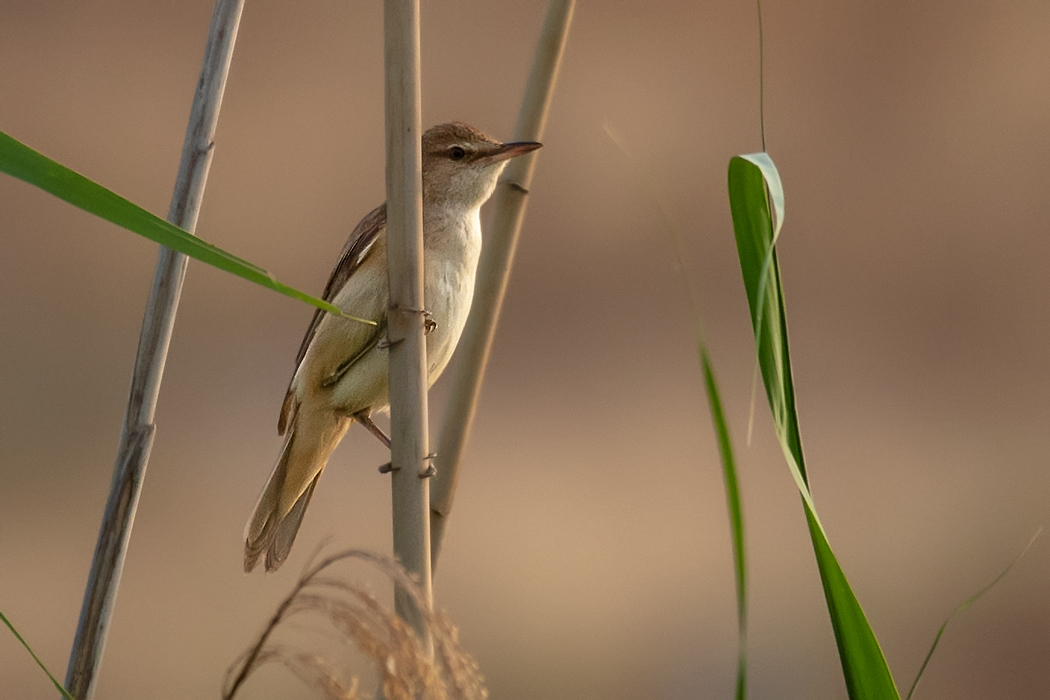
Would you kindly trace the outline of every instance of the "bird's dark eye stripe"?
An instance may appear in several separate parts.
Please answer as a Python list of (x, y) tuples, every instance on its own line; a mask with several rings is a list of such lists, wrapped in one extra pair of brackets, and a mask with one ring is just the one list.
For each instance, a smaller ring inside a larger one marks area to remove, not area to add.
[(457, 146), (454, 146), (449, 149), (449, 155), (451, 159), (455, 160), (459, 160), (463, 159), (466, 155), (466, 151), (461, 147)]

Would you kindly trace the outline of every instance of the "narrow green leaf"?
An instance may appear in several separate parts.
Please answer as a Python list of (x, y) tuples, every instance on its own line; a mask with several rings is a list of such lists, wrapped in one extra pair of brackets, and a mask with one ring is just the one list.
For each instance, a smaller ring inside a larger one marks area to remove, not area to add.
[(637, 174), (657, 208), (663, 220), (665, 229), (671, 240), (674, 252), (683, 274), (682, 279), (696, 324), (698, 350), (713, 422), (718, 442), (724, 478), (731, 531), (737, 589), (738, 629), (738, 667), (736, 687), (736, 699), (746, 699), (747, 661), (747, 580), (745, 540), (741, 500), (731, 442), (713, 370), (704, 340), (698, 296), (685, 273), (687, 266), (684, 237), (652, 175), (644, 163), (633, 157), (626, 146), (626, 141), (610, 123), (606, 122), (603, 127), (606, 134), (630, 164), (631, 170)]
[(176, 251), (290, 297), (303, 301), (327, 312), (352, 320), (372, 325), (377, 322), (345, 314), (337, 306), (282, 283), (266, 270), (206, 242), (160, 218), (100, 185), (30, 148), (5, 133), (0, 132), (0, 171), (29, 183), (77, 207)]
[(876, 638), (830, 547), (825, 530), (819, 520), (809, 489), (800, 436), (791, 371), (785, 310), (775, 247), (784, 216), (784, 195), (779, 175), (773, 162), (765, 152), (731, 158), (728, 171), (728, 188), (738, 253), (753, 324), (758, 362), (781, 448), (803, 500), (808, 524), (849, 696), (853, 700), (899, 700), (899, 695)]
[(738, 667), (735, 698), (739, 700), (746, 699), (747, 657), (747, 574), (745, 552), (745, 539), (742, 507), (736, 468), (728, 428), (713, 371), (706, 348), (701, 340), (699, 352), (712, 419), (716, 433), (722, 465), (732, 535), (738, 616)]
[(937, 631), (933, 642), (906, 696), (906, 700), (911, 700), (914, 693), (948, 625), (955, 616), (967, 609), (1002, 580), (1018, 562), (1022, 559), (1044, 529), (1040, 526), (1024, 548), (1004, 570), (989, 583), (957, 606), (948, 616)]
[(54, 676), (50, 672), (4, 614), (0, 611), (0, 619), (8, 628), (16, 638), (30, 654), (33, 659), (44, 672), (54, 685), (55, 687), (66, 700), (75, 700), (72, 696)]

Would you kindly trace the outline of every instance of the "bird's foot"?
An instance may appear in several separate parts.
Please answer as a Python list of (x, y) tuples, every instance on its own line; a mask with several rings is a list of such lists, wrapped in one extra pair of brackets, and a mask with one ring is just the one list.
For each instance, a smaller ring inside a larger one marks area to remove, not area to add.
[[(397, 311), (414, 314), (419, 314), (423, 317), (424, 323), (424, 335), (428, 335), (437, 329), (438, 325), (430, 311), (425, 309), (416, 309), (404, 307), (391, 307), (391, 312)], [(403, 338), (391, 340), (388, 336), (381, 339), (376, 345), (381, 349), (387, 349), (403, 341)]]
[[(430, 478), (436, 475), (437, 471), (435, 466), (431, 463), (418, 475), (420, 479)], [(424, 462), (432, 462), (437, 456), (437, 454), (432, 452), (422, 459)]]
[[(436, 468), (433, 464), (429, 464), (418, 476), (422, 479), (434, 477), (437, 472)], [(378, 468), (379, 473), (383, 474), (390, 473), (399, 469), (394, 467), (391, 462), (389, 462), (382, 465)], [(434, 460), (437, 456), (435, 452), (425, 456), (423, 461), (428, 462)]]

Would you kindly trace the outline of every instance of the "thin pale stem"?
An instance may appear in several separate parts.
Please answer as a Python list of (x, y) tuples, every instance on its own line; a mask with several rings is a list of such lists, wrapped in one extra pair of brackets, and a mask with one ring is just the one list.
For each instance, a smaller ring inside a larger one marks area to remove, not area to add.
[[(77, 700), (88, 700), (93, 694), (119, 585), (126, 552), (155, 431), (154, 415), (187, 262), (185, 256), (162, 246), (145, 313), (110, 494), (101, 525), (66, 677), (66, 687)], [(195, 94), (168, 220), (183, 229), (194, 232), (213, 151), (215, 129), (244, 0), (216, 0), (202, 68)]]
[[(431, 563), (436, 567), (447, 519), (451, 509), (459, 473), (461, 458), (469, 433), (511, 270), (536, 162), (536, 153), (511, 160), (495, 192), (493, 223), (483, 249), (471, 312), (459, 345), (459, 367), (454, 377), (436, 457), (437, 470), (430, 499)], [(541, 141), (575, 5), (575, 0), (551, 0), (538, 44), (515, 131), (514, 141)]]
[(758, 26), (759, 52), (759, 103), (760, 129), (762, 152), (766, 151), (765, 125), (764, 118), (764, 45), (761, 0), (756, 0), (757, 4)]
[[(406, 569), (417, 577), (428, 605), (431, 599), (429, 505), (429, 479), (421, 477), (427, 467), (428, 444), (427, 381), (424, 319), (420, 101), (419, 0), (384, 0), (386, 137), (387, 251), (390, 298), (388, 322), (391, 422), (391, 458), (394, 554)], [(395, 589), (395, 609), (416, 631), (425, 648), (430, 649), (430, 634), (416, 602), (400, 586)]]

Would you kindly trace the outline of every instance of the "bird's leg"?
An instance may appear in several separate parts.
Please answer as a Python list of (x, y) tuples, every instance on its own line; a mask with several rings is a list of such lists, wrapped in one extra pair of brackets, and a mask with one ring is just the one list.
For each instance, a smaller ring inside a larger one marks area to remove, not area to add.
[(360, 412), (352, 416), (358, 421), (375, 436), (389, 449), (391, 446), (391, 440), (371, 419), (367, 412)]
[[(389, 449), (391, 448), (391, 440), (371, 419), (366, 410), (353, 415), (354, 418), (360, 422), (362, 426), (369, 430), (375, 436)], [(394, 470), (391, 461), (382, 465), (378, 468), (379, 472), (383, 474), (392, 472)]]

